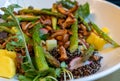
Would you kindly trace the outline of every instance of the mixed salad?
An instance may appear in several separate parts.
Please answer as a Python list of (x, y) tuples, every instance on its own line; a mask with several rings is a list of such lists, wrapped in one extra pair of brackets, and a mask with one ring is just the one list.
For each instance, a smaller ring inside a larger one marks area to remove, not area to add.
[[(91, 21), (87, 22), (85, 20), (89, 15), (90, 14), (89, 5), (88, 3), (82, 4), (84, 5), (79, 5), (77, 1), (65, 0), (60, 0), (53, 4), (51, 8), (35, 9), (31, 6), (25, 9), (21, 8), (19, 5), (15, 4), (10, 5), (6, 8), (7, 7), (2, 7), (1, 9), (5, 13), (1, 15), (0, 28), (0, 77), (8, 78), (12, 78), (16, 75), (18, 76), (18, 80), (23, 81), (64, 81), (71, 80), (90, 75), (95, 73), (100, 69), (101, 65), (101, 60), (103, 57), (99, 54), (99, 50), (102, 50), (105, 44), (109, 43), (110, 44), (114, 47), (119, 47), (120, 45), (118, 44), (110, 37), (108, 35), (109, 30), (106, 28), (100, 29), (96, 24)], [(14, 11), (14, 8), (19, 8), (19, 11)]]

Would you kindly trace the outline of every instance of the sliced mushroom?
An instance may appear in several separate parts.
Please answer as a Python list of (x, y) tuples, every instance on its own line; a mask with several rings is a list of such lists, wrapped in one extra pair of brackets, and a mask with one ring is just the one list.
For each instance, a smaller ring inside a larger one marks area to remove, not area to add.
[(88, 33), (86, 27), (82, 24), (80, 24), (81, 28), (83, 31), (83, 35), (86, 36), (90, 34)]
[(69, 34), (64, 34), (63, 37), (63, 41), (64, 43), (68, 41), (69, 39)]
[(33, 23), (29, 22), (30, 23), (25, 22), (21, 22), (22, 31), (23, 29), (24, 31), (28, 29), (27, 28)]
[(58, 23), (56, 23), (62, 27), (62, 25), (65, 21), (65, 19), (58, 19)]
[(70, 41), (68, 41), (64, 44), (64, 48), (67, 49), (70, 45)]
[(75, 12), (78, 8), (79, 6), (77, 2), (76, 2), (75, 6), (68, 11), (71, 13)]
[(62, 28), (64, 29), (68, 27), (70, 27), (70, 25), (72, 25), (76, 20), (76, 19), (70, 16), (68, 16), (65, 22), (62, 24)]
[(58, 41), (58, 45), (61, 46), (65, 44), (61, 41)]
[(79, 38), (83, 38), (84, 37), (80, 32), (78, 35)]
[(71, 32), (73, 31), (68, 30), (67, 29), (67, 33), (70, 35), (74, 34)]
[(63, 36), (57, 36), (56, 38), (57, 40), (62, 41), (63, 40)]
[(51, 18), (47, 16), (47, 17), (42, 16), (41, 18), (40, 16), (40, 22), (45, 25), (51, 25), (52, 23)]
[(67, 33), (67, 30), (59, 30), (57, 31), (50, 36), (53, 38), (54, 38), (54, 37), (63, 35)]
[(62, 4), (58, 4), (57, 8), (59, 12), (65, 15), (67, 15), (69, 12), (63, 8)]
[(27, 36), (32, 37), (32, 36), (28, 31), (27, 29), (25, 32), (25, 33)]
[(33, 27), (37, 24), (40, 23), (40, 20), (37, 21), (33, 24), (29, 25), (28, 29), (29, 28), (32, 28)]
[(60, 58), (58, 58), (62, 61), (64, 61), (68, 59), (68, 58), (65, 48), (62, 46), (59, 47)]
[(47, 25), (45, 28), (49, 31), (53, 30), (52, 29), (52, 27)]

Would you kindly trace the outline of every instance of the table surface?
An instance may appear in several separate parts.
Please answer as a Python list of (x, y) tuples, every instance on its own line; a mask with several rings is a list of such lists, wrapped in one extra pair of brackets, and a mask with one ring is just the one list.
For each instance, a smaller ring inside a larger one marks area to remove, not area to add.
[(109, 75), (95, 81), (120, 81), (120, 69), (116, 71)]

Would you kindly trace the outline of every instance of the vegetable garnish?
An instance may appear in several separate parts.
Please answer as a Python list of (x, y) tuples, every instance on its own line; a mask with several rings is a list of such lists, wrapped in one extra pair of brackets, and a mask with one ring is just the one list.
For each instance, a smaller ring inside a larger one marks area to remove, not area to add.
[[(2, 68), (0, 68), (0, 73), (6, 74), (9, 71), (4, 71), (4, 68), (8, 68), (8, 70), (12, 72), (8, 74), (10, 75), (4, 75), (0, 74), (1, 77), (12, 78), (16, 73), (17, 75), (19, 80), (22, 81), (66, 81), (75, 79), (81, 77), (87, 76), (95, 73), (100, 69), (102, 56), (100, 56), (99, 52), (98, 54), (99, 50), (104, 49), (104, 45), (108, 43), (109, 43), (115, 47), (119, 47), (119, 44), (109, 37), (107, 33), (108, 31), (106, 27), (102, 30), (95, 24), (92, 22), (86, 22), (85, 19), (90, 13), (89, 5), (90, 4), (86, 3), (82, 5), (79, 5), (77, 1), (65, 0), (60, 0), (53, 4), (52, 8), (47, 9), (43, 9), (37, 10), (30, 6), (29, 8), (25, 9), (21, 9), (18, 11), (14, 11), (14, 8), (21, 8), (19, 5), (15, 4), (10, 5), (7, 9), (4, 7), (0, 9), (4, 11), (4, 13), (1, 19), (3, 20), (0, 24), (0, 56), (1, 60), (0, 64)], [(6, 66), (2, 66), (3, 63), (6, 63)], [(97, 43), (101, 43), (100, 47)]]

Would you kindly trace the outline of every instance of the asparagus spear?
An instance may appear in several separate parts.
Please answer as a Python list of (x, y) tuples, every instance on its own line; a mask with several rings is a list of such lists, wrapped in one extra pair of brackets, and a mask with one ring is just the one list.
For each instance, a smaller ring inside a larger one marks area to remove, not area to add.
[(0, 26), (0, 31), (5, 31), (11, 34), (15, 34), (15, 32), (8, 28), (4, 26)]
[(94, 50), (94, 46), (92, 45), (91, 44), (87, 50), (86, 50), (85, 54), (83, 54), (82, 62), (83, 61), (84, 62), (89, 59), (92, 54), (93, 54)]
[(40, 46), (41, 40), (39, 36), (39, 30), (38, 32), (39, 28), (37, 25), (35, 28), (34, 26), (33, 33), (33, 37), (32, 35), (33, 41), (33, 46), (35, 54), (35, 58), (36, 66), (37, 67), (39, 71), (45, 71), (49, 69), (49, 67), (47, 63), (45, 58), (45, 54), (43, 49), (41, 45)]
[(48, 52), (46, 55), (45, 53), (46, 60), (52, 65), (56, 67), (60, 67), (60, 62), (50, 54)]
[(93, 29), (105, 40), (111, 44), (115, 47), (119, 47), (120, 45), (111, 38), (105, 33), (95, 24), (91, 22), (92, 23), (90, 23)]
[(45, 10), (37, 10), (33, 9), (35, 10), (25, 9), (23, 9), (18, 12), (20, 13), (33, 13), (35, 15), (41, 15), (41, 14), (53, 16), (60, 18), (64, 18), (65, 16), (60, 13), (56, 12), (53, 12)]
[(16, 23), (12, 21), (8, 21), (10, 22), (6, 22), (0, 23), (0, 27), (1, 26), (11, 27), (16, 26)]
[[(40, 17), (39, 16), (35, 16), (25, 15), (17, 15), (14, 17), (18, 18), (19, 21), (34, 21), (39, 19)], [(8, 20), (12, 20), (12, 19), (11, 15), (9, 18), (8, 16)]]
[[(57, 24), (57, 18), (56, 17), (52, 17), (52, 25), (54, 30), (56, 30), (57, 26), (56, 28)], [(53, 3), (52, 12), (57, 12), (56, 8), (57, 6), (58, 5), (54, 4)]]
[(91, 29), (87, 22), (79, 15), (79, 18), (81, 21), (86, 27), (88, 31), (91, 31)]
[(77, 10), (75, 14), (76, 20), (73, 24), (71, 28), (73, 34), (72, 35), (70, 38), (70, 48), (69, 49), (71, 53), (72, 53), (77, 50), (78, 46), (78, 13)]

